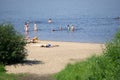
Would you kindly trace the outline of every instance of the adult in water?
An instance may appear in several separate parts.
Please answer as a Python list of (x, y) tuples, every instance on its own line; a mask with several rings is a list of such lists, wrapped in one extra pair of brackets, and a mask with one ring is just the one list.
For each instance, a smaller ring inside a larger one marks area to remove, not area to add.
[(71, 31), (74, 31), (75, 29), (74, 25), (71, 26)]
[(29, 24), (25, 22), (24, 28), (25, 32), (28, 32), (29, 30)]

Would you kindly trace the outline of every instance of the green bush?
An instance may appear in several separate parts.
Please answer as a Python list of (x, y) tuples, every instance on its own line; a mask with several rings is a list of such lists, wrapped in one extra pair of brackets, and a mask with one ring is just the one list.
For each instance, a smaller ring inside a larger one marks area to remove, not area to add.
[(26, 44), (26, 43), (23, 37), (20, 33), (16, 32), (12, 25), (8, 24), (1, 24), (0, 27), (0, 63), (5, 64), (11, 64), (21, 62), (25, 59), (26, 55), (27, 55), (26, 50), (24, 47)]
[(120, 80), (120, 30), (115, 36), (115, 37), (112, 41), (107, 43), (106, 45), (106, 49), (103, 52), (104, 54), (98, 57), (93, 56), (93, 57), (90, 58), (85, 61), (79, 62), (72, 65), (73, 64), (68, 64), (65, 69), (55, 75), (55, 78), (58, 80)]
[(4, 66), (0, 64), (0, 73), (3, 72), (5, 72), (5, 70)]
[(114, 36), (116, 37), (112, 40), (114, 41), (112, 41), (107, 44), (106, 45), (105, 55), (109, 57), (114, 61), (118, 63), (120, 63), (118, 61), (120, 58), (120, 32), (119, 32)]
[(113, 38), (113, 41), (109, 42), (106, 46), (106, 49), (104, 53), (105, 53), (105, 56), (109, 58), (109, 61), (110, 59), (112, 63), (113, 63), (115, 64), (111, 67), (114, 67), (114, 71), (113, 72), (116, 79), (116, 80), (120, 80), (120, 30), (118, 33), (117, 31), (117, 35), (116, 33), (114, 40)]

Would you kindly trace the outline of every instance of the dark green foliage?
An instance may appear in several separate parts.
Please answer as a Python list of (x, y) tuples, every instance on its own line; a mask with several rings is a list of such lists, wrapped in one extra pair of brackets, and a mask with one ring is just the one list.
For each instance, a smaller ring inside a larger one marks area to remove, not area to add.
[(3, 72), (5, 72), (5, 69), (3, 65), (1, 63), (0, 66), (0, 73)]
[(26, 51), (24, 47), (26, 44), (24, 38), (23, 40), (23, 36), (16, 32), (12, 25), (7, 24), (3, 24), (1, 25), (0, 26), (0, 63), (5, 64), (11, 64), (20, 62), (24, 60), (26, 56), (27, 52), (26, 54)]
[(106, 44), (106, 48), (103, 52), (104, 54), (98, 57), (93, 56), (93, 57), (90, 58), (85, 61), (79, 62), (75, 64), (71, 64), (67, 65), (65, 69), (57, 74), (55, 76), (57, 80), (120, 80), (120, 30), (116, 35), (114, 39), (110, 42)]

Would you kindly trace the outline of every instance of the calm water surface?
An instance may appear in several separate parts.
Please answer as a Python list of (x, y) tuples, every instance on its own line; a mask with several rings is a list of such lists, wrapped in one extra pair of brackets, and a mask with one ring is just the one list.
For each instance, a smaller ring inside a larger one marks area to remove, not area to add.
[[(118, 0), (100, 0), (102, 1), (94, 0), (89, 1), (85, 0), (76, 0), (72, 1), (66, 0), (58, 0), (60, 1), (54, 0), (49, 0), (51, 1), (45, 0), (0, 0), (0, 23), (8, 22), (13, 24), (16, 30), (20, 32), (24, 35), (25, 35), (24, 28), (24, 24), (28, 19), (29, 21), (29, 28), (30, 30), (29, 35), (31, 38), (35, 36), (38, 36), (40, 40), (46, 40), (63, 41), (80, 42), (84, 42), (103, 43), (107, 41), (112, 39), (114, 35), (120, 27), (120, 19), (113, 19), (118, 16), (119, 16), (120, 12), (119, 3), (120, 1)], [(74, 32), (70, 31), (67, 30), (67, 25), (70, 24), (68, 25), (73, 25), (75, 26), (75, 30)], [(33, 31), (33, 26), (35, 21), (39, 30), (36, 32)], [(53, 23), (50, 24), (47, 22), (49, 18), (52, 18), (53, 22)], [(62, 27), (63, 30), (59, 31), (59, 29)], [(53, 32), (52, 29), (58, 30)], [(109, 5), (108, 3), (109, 1)]]

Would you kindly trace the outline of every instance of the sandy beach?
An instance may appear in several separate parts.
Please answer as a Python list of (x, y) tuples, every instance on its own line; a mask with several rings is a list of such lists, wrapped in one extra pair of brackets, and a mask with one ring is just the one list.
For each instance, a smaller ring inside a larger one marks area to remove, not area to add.
[[(85, 43), (69, 42), (63, 42), (47, 41), (40, 41), (36, 43), (33, 43), (27, 44), (26, 48), (28, 52), (27, 60), (24, 62), (26, 63), (13, 65), (6, 66), (6, 69), (8, 73), (24, 73), (35, 74), (42, 75), (53, 74), (58, 72), (65, 68), (65, 67), (68, 63), (72, 63), (83, 60), (93, 55), (99, 55), (101, 54), (104, 47), (104, 44), (90, 43)], [(45, 47), (39, 47), (43, 44), (45, 44), (58, 45), (56, 46), (47, 48)]]

